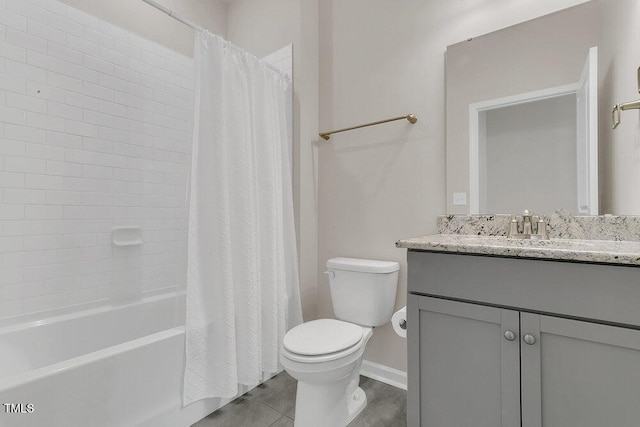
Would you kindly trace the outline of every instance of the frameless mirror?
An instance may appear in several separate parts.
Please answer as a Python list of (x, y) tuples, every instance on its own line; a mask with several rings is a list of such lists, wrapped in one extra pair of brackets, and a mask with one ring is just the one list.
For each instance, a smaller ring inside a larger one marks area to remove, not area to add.
[(627, 57), (631, 49), (640, 50), (640, 38), (629, 33), (635, 31), (634, 13), (640, 12), (639, 2), (632, 0), (593, 0), (549, 15), (449, 46), (446, 53), (447, 175), (447, 213), (515, 213), (528, 208), (541, 213), (549, 213), (561, 208), (577, 214), (634, 213), (635, 205), (620, 197), (618, 187), (636, 167), (624, 159), (632, 153), (612, 148), (615, 140), (628, 138), (634, 132), (636, 141), (639, 131), (638, 118), (629, 113), (623, 118), (632, 120), (624, 131), (614, 134), (611, 128), (611, 106), (638, 94), (629, 90), (625, 74), (635, 89), (637, 63)]

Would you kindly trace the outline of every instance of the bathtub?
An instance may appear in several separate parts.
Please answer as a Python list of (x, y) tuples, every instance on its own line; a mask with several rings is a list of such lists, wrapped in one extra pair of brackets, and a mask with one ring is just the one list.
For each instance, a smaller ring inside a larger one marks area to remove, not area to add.
[(181, 401), (185, 338), (184, 319), (184, 295), (169, 294), (151, 297), (129, 304), (116, 307), (103, 307), (18, 325), (0, 328), (0, 426), (23, 427), (58, 426), (62, 427), (141, 426), (177, 427), (188, 426), (227, 403), (230, 399), (207, 399), (182, 409)]

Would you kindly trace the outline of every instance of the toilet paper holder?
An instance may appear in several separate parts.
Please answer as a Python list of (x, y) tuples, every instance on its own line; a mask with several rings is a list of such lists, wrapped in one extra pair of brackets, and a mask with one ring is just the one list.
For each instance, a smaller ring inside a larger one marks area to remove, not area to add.
[(407, 316), (406, 307), (407, 306), (403, 307), (392, 315), (392, 325), (394, 332), (402, 338), (406, 338), (407, 334)]

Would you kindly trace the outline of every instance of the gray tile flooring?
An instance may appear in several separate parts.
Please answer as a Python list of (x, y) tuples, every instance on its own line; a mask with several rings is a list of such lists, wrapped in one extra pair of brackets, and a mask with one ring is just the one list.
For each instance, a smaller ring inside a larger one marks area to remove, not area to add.
[[(295, 415), (295, 409), (296, 381), (285, 371), (196, 423), (191, 427), (293, 427)], [(406, 426), (406, 391), (388, 385), (365, 377), (361, 377), (360, 386), (366, 393), (368, 402), (367, 406), (359, 416), (349, 424), (349, 427), (397, 427)]]

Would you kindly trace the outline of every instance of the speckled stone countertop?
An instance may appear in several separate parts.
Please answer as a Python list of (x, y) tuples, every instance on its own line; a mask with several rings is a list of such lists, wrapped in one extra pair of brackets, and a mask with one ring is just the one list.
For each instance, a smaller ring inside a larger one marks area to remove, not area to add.
[(561, 210), (544, 217), (551, 240), (534, 240), (512, 239), (506, 237), (511, 215), (450, 215), (438, 217), (438, 230), (441, 234), (405, 239), (396, 242), (397, 247), (417, 250), (443, 252), (478, 254), (499, 256), (631, 265), (640, 266), (640, 216), (575, 216)]
[(640, 265), (640, 242), (634, 241), (618, 241), (567, 239), (535, 240), (511, 239), (500, 236), (488, 236), (445, 234), (439, 234), (400, 240), (396, 243), (396, 247), (418, 250), (441, 252), (463, 253), (525, 258), (533, 258), (553, 260), (562, 260), (631, 265)]

